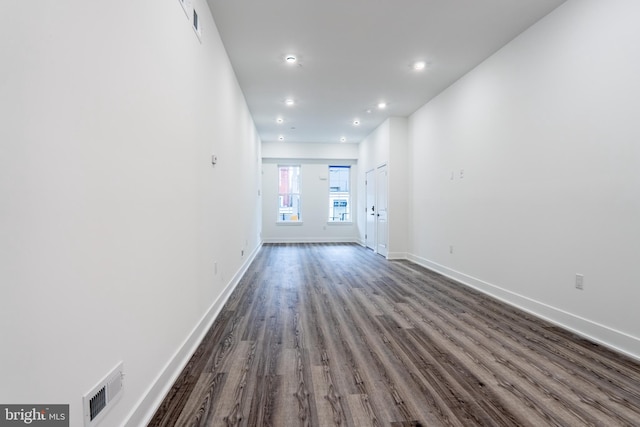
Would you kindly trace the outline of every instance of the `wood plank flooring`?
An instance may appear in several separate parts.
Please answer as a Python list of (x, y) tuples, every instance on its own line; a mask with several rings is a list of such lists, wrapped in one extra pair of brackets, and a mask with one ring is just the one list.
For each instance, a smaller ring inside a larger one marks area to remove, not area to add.
[(351, 244), (264, 245), (205, 338), (156, 413), (149, 426), (565, 426), (640, 426), (640, 364), (634, 361), (406, 261), (388, 261), (359, 246)]

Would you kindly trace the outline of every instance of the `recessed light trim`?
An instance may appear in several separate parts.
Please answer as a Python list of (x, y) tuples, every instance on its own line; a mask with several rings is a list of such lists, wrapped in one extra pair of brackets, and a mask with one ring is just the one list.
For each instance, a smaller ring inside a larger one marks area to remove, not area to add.
[(380, 109), (385, 109), (387, 107), (387, 103), (385, 102), (379, 102), (377, 106), (379, 110)]
[(295, 105), (295, 101), (293, 99), (289, 98), (287, 99), (285, 99), (285, 103), (287, 106), (291, 106)]
[(276, 121), (278, 124), (282, 124), (284, 121), (285, 120), (281, 117), (277, 117)]
[(346, 142), (346, 136), (345, 138), (344, 136), (340, 138), (340, 142)]
[(416, 71), (421, 71), (425, 69), (426, 69), (426, 62), (424, 61), (417, 61), (412, 64), (412, 69)]
[(353, 121), (353, 125), (355, 126), (359, 126), (360, 124), (360, 120), (358, 119), (354, 119)]
[(285, 61), (290, 64), (294, 64), (297, 60), (297, 57), (294, 55), (290, 54), (285, 56)]
[(282, 135), (281, 134), (278, 138), (278, 140), (283, 141), (284, 140), (284, 136)]

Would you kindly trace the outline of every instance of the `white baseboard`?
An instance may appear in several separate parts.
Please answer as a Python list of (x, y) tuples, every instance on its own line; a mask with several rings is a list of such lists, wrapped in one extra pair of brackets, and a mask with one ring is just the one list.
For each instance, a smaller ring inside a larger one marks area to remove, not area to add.
[(350, 238), (326, 238), (320, 237), (318, 238), (268, 238), (264, 239), (264, 243), (355, 243), (359, 243), (358, 239)]
[(165, 366), (141, 399), (137, 403), (125, 422), (125, 427), (138, 427), (148, 424), (170, 389), (213, 324), (227, 300), (240, 281), (262, 246), (260, 243), (226, 286), (224, 290), (207, 311), (180, 347)]
[(409, 253), (407, 259), (415, 263), (500, 300), (559, 326), (585, 338), (640, 361), (640, 338), (636, 337), (574, 314), (508, 290), (429, 260)]
[(389, 260), (403, 260), (408, 259), (407, 253), (405, 252), (389, 252), (386, 258)]

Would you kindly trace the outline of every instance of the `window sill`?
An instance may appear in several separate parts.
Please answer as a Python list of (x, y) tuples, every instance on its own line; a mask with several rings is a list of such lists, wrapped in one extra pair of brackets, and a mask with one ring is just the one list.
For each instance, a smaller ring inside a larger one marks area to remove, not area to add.
[(278, 226), (299, 226), (303, 225), (303, 222), (301, 221), (277, 221), (276, 224)]
[(354, 224), (353, 221), (331, 221), (327, 222), (327, 225), (332, 226), (334, 225), (339, 226), (343, 226), (352, 225)]

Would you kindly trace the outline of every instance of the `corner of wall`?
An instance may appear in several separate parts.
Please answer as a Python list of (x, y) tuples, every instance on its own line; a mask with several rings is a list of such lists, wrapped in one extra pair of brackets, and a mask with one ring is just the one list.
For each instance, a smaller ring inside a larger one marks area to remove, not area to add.
[(170, 359), (145, 393), (137, 403), (125, 422), (125, 426), (136, 427), (148, 424), (163, 401), (165, 397), (198, 347), (200, 345), (232, 293), (241, 281), (244, 275), (262, 247), (261, 242), (252, 252), (227, 284), (222, 292), (209, 308), (182, 344)]

